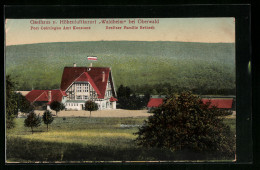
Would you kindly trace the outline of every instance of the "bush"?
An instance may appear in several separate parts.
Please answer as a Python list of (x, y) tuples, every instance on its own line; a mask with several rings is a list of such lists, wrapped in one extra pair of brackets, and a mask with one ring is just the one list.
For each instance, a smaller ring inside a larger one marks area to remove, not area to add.
[(209, 108), (210, 103), (204, 104), (199, 97), (194, 95), (189, 92), (184, 92), (177, 96), (168, 97), (159, 108), (155, 110), (153, 115), (148, 118), (148, 119), (136, 134), (138, 135), (136, 140), (137, 144), (147, 147), (152, 147), (167, 148), (173, 151), (181, 151), (202, 152), (213, 152), (227, 156), (234, 156), (235, 152), (235, 143), (234, 134), (230, 131), (230, 127), (224, 124), (222, 116), (227, 114), (225, 110), (222, 110), (215, 107)]

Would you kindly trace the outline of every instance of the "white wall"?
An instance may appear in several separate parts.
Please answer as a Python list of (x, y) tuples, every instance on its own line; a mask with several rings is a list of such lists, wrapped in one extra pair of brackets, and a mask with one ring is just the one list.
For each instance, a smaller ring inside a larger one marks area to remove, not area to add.
[(82, 104), (84, 107), (85, 103), (81, 102), (83, 103), (73, 103), (67, 102), (66, 104), (65, 102), (65, 106), (66, 110), (82, 110)]

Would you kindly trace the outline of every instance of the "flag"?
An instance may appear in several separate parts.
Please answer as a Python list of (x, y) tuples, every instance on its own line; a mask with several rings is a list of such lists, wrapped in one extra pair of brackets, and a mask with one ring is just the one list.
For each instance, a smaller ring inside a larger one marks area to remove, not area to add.
[(92, 60), (97, 61), (97, 56), (88, 56), (88, 60)]

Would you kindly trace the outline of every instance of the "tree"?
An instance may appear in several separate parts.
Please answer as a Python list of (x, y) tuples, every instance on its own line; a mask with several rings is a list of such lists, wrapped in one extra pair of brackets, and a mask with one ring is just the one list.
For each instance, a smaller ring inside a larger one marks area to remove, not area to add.
[(146, 107), (151, 97), (151, 95), (148, 91), (146, 92), (145, 93), (143, 99), (144, 104)]
[(118, 89), (117, 94), (118, 99), (125, 97), (130, 97), (132, 90), (128, 87), (127, 86), (125, 87), (122, 85), (120, 85)]
[(47, 132), (48, 130), (48, 125), (52, 123), (54, 119), (51, 112), (48, 110), (46, 110), (43, 115), (42, 118), (44, 122), (45, 125), (46, 123), (47, 127)]
[(24, 126), (27, 127), (31, 127), (32, 133), (33, 135), (33, 127), (39, 127), (41, 124), (41, 120), (38, 114), (38, 117), (34, 112), (33, 110), (32, 112), (30, 112), (26, 119), (24, 121)]
[(91, 116), (91, 111), (99, 110), (98, 109), (98, 105), (94, 102), (90, 100), (86, 101), (85, 105), (85, 109), (86, 111), (90, 111), (90, 118)]
[(148, 96), (146, 95), (149, 95), (149, 98), (150, 98), (150, 94), (146, 94), (144, 97), (139, 97), (141, 96), (137, 95), (128, 87), (127, 86), (125, 87), (122, 85), (120, 85), (117, 92), (118, 102), (120, 106), (119, 107), (123, 109), (125, 109), (136, 110), (141, 109), (146, 106), (149, 100), (147, 101)]
[(14, 119), (18, 114), (18, 106), (16, 98), (15, 87), (16, 84), (13, 81), (9, 75), (7, 75), (6, 78), (6, 128), (8, 128), (9, 129), (14, 127), (15, 126)]
[(57, 101), (53, 101), (52, 103), (51, 101), (50, 107), (51, 109), (56, 111), (56, 115), (57, 117), (57, 112), (58, 112), (65, 109), (65, 106), (61, 103)]
[(28, 113), (34, 110), (34, 106), (25, 98), (26, 97), (21, 94), (22, 93), (17, 93), (16, 95), (18, 107), (19, 110), (24, 113)]
[(165, 100), (159, 108), (155, 110), (154, 114), (148, 118), (148, 121), (145, 121), (143, 125), (136, 134), (138, 136), (136, 140), (139, 145), (147, 147), (153, 147), (168, 148), (173, 151), (186, 150), (197, 152), (214, 152), (224, 154), (227, 156), (233, 156), (235, 151), (235, 143), (234, 134), (230, 131), (230, 127), (223, 123), (223, 118), (222, 116), (227, 114), (225, 110), (222, 110), (215, 107), (209, 107), (210, 103), (204, 104), (199, 97), (194, 95), (189, 92), (184, 92), (179, 95), (172, 96)]

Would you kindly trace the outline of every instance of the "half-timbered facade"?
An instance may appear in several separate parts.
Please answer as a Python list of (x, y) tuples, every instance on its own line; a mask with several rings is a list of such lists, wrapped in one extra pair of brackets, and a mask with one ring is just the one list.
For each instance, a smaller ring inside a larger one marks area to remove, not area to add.
[(108, 109), (116, 109), (116, 103), (117, 99), (115, 98), (116, 94), (112, 76), (111, 69), (106, 67), (79, 67), (73, 66), (75, 67), (65, 67), (63, 72), (60, 89), (68, 95), (64, 104), (67, 110), (83, 110), (85, 106), (85, 102), (88, 100), (91, 100), (98, 104), (99, 110)]

